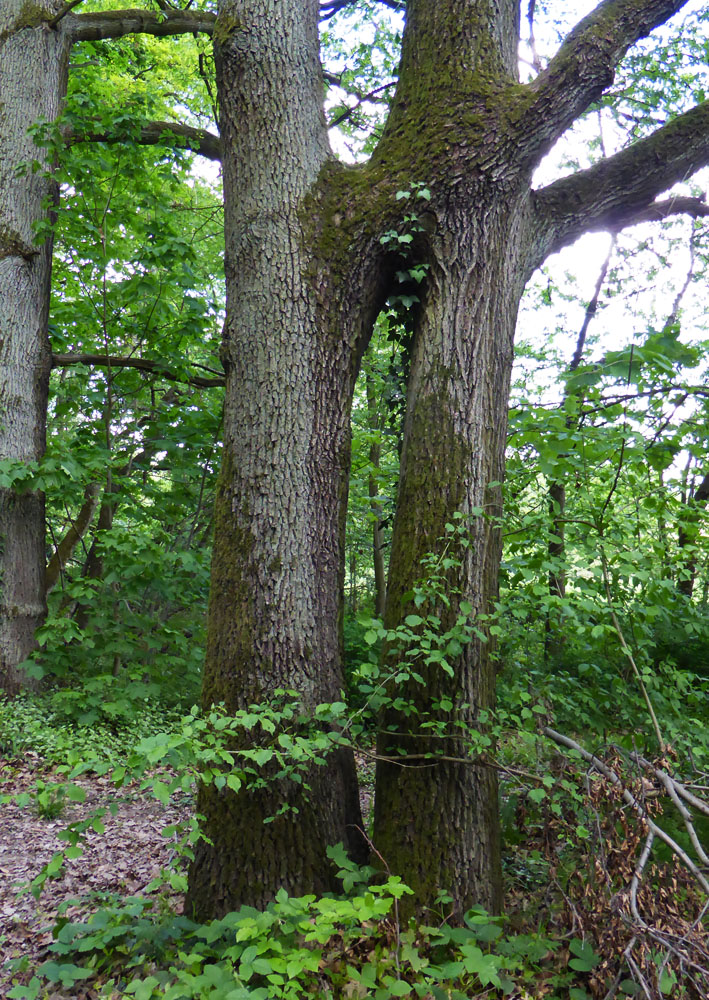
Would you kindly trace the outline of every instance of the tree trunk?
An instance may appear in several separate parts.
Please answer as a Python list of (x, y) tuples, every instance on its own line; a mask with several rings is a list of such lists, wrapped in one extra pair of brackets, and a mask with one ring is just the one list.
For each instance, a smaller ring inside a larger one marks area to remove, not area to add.
[[(276, 688), (294, 688), (306, 710), (339, 696), (342, 683), (340, 626), (343, 600), (344, 512), (349, 455), (349, 409), (355, 370), (378, 309), (395, 290), (394, 273), (426, 263), (426, 290), (416, 316), (399, 494), (390, 565), (386, 620), (394, 628), (413, 608), (409, 596), (427, 552), (442, 552), (445, 526), (457, 510), (470, 516), (470, 544), (451, 583), (452, 607), (442, 618), (450, 625), (463, 598), (482, 616), (495, 598), (500, 554), (499, 510), (514, 325), (521, 293), (533, 267), (589, 229), (613, 228), (682, 211), (704, 211), (697, 199), (654, 202), (659, 194), (709, 160), (709, 106), (700, 105), (595, 166), (532, 193), (531, 173), (551, 146), (608, 86), (624, 51), (683, 6), (674, 0), (604, 2), (571, 33), (547, 68), (527, 86), (518, 84), (519, 3), (515, 0), (408, 0), (397, 93), (382, 137), (367, 165), (349, 169), (328, 162), (317, 39), (318, 0), (281, 0), (277, 17), (267, 0), (221, 0), (214, 32), (224, 151), (227, 308), (223, 357), (226, 371), (225, 452), (217, 503), (204, 699), (234, 708), (265, 701)], [(495, 768), (479, 760), (458, 761), (469, 749), (455, 722), (471, 723), (494, 702), (494, 667), (481, 620), (480, 631), (459, 655), (451, 654), (452, 677), (433, 667), (401, 691), (415, 703), (412, 717), (392, 709), (383, 717), (379, 749), (419, 755), (439, 750), (436, 739), (410, 722), (432, 717), (448, 727), (445, 756), (418, 769), (378, 762), (374, 845), (391, 868), (415, 889), (414, 908), (430, 908), (439, 889), (451, 891), (457, 916), (474, 902), (499, 910), (501, 892)], [(333, 884), (323, 853), (327, 844), (344, 839), (357, 857), (363, 842), (347, 837), (358, 818), (352, 757), (344, 754), (311, 774), (309, 799), (292, 792), (299, 811), (262, 826), (292, 791), (282, 785), (231, 795), (205, 789), (198, 801), (212, 844), (199, 843), (191, 871), (190, 900), (198, 916), (218, 915), (243, 902), (264, 903), (282, 885), (290, 892), (319, 892)], [(411, 232), (413, 190), (430, 189), (430, 202)]]
[[(5, 0), (0, 16), (0, 73), (2, 97), (0, 104), (0, 398), (3, 410), (0, 420), (0, 461), (37, 462), (45, 452), (46, 412), (51, 355), (47, 329), (51, 270), (52, 239), (35, 243), (35, 225), (47, 219), (46, 200), (53, 198), (53, 184), (49, 176), (46, 152), (27, 131), (34, 123), (56, 119), (65, 90), (70, 41), (62, 29), (50, 30), (41, 22), (62, 7), (60, 0)], [(34, 633), (45, 617), (45, 545), (44, 500), (42, 493), (0, 488), (0, 689), (11, 695), (32, 684), (18, 668), (35, 647)]]
[(374, 435), (369, 450), (370, 471), (368, 478), (368, 489), (370, 500), (370, 510), (372, 518), (372, 552), (375, 586), (375, 617), (383, 618), (386, 606), (386, 578), (382, 532), (382, 508), (379, 500), (380, 486), (377, 474), (381, 459), (381, 442), (382, 422), (379, 415), (373, 377), (369, 371), (366, 374), (366, 391), (368, 411), (368, 429)]
[(98, 482), (92, 481), (86, 487), (84, 493), (84, 501), (75, 519), (71, 523), (56, 548), (46, 567), (46, 593), (49, 594), (62, 577), (69, 561), (88, 530), (91, 524), (100, 501), (101, 487)]
[(702, 479), (699, 485), (691, 493), (686, 504), (686, 510), (678, 528), (678, 548), (683, 565), (682, 572), (678, 577), (677, 587), (680, 593), (691, 599), (693, 594), (697, 573), (697, 557), (696, 544), (699, 527), (700, 513), (706, 506), (709, 496), (709, 472)]
[[(437, 610), (445, 628), (454, 621), (461, 598), (472, 604), (473, 616), (487, 613), (495, 597), (501, 547), (500, 506), (515, 321), (523, 284), (519, 252), (525, 243), (521, 229), (525, 199), (514, 182), (496, 193), (483, 186), (467, 203), (486, 205), (485, 215), (450, 215), (440, 223), (433, 241), (428, 293), (416, 325), (397, 507), (391, 552), (386, 625), (395, 628), (407, 614), (418, 613), (410, 597), (412, 583), (422, 576), (421, 559), (428, 553), (441, 553), (446, 543), (446, 525), (457, 511), (470, 517), (470, 546), (453, 553), (462, 563), (448, 574), (453, 606)], [(377, 768), (373, 841), (389, 866), (413, 888), (418, 908), (431, 905), (439, 890), (451, 893), (458, 915), (476, 902), (498, 912), (502, 903), (496, 772), (489, 766), (440, 760), (424, 767), (379, 761)], [(429, 736), (430, 730), (416, 726), (403, 710), (385, 712), (377, 748), (383, 756), (431, 753), (466, 758), (466, 738), (457, 736), (456, 721), (475, 726), (479, 712), (493, 706), (495, 670), (488, 642), (475, 637), (459, 657), (452, 655), (453, 679), (437, 666), (421, 669), (423, 684), (409, 682), (395, 693), (415, 703), (419, 724), (435, 719), (445, 724), (446, 739)], [(445, 697), (454, 705), (448, 712), (439, 704)], [(405, 737), (390, 735), (408, 731)]]
[[(551, 598), (564, 599), (566, 595), (567, 573), (565, 543), (566, 503), (566, 483), (560, 480), (550, 480), (548, 488), (550, 525), (552, 537), (548, 543), (548, 555), (550, 567), (548, 577), (549, 594)], [(596, 281), (594, 292), (586, 307), (582, 324), (577, 337), (574, 353), (566, 371), (567, 377), (577, 371), (583, 359), (589, 327), (597, 312), (600, 295), (618, 238), (614, 235)], [(546, 661), (558, 662), (563, 654), (566, 638), (562, 630), (559, 609), (549, 607), (546, 615), (544, 652)], [(578, 415), (567, 414), (565, 425), (567, 430), (578, 431), (580, 425)], [(560, 408), (563, 413), (572, 394), (580, 399), (578, 390), (570, 390), (567, 382)]]
[[(349, 409), (354, 374), (351, 351), (340, 350), (319, 300), (323, 294), (305, 232), (304, 200), (330, 155), (324, 121), (318, 49), (318, 2), (311, 0), (283, 3), (276, 10), (265, 0), (222, 0), (214, 33), (224, 154), (227, 310), (222, 353), (226, 376), (224, 460), (216, 501), (215, 530), (203, 698), (205, 706), (224, 700), (229, 710), (267, 701), (276, 689), (295, 690), (305, 711), (340, 699), (344, 684), (341, 630), (344, 594), (344, 520), (349, 459)], [(200, 841), (190, 873), (189, 902), (198, 916), (222, 914), (244, 903), (263, 905), (283, 886), (290, 893), (323, 892), (336, 887), (325, 847), (343, 841), (360, 861), (366, 857), (353, 754), (341, 750), (309, 773), (307, 798), (298, 786), (269, 783), (262, 792), (218, 793), (213, 787), (202, 789), (198, 804), (211, 845)], [(286, 800), (299, 809), (264, 825)]]

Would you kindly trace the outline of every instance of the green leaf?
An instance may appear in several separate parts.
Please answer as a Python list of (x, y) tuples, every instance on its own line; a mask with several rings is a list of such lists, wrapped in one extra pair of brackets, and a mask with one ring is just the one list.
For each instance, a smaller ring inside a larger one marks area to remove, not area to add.
[(577, 957), (569, 961), (569, 966), (577, 971), (584, 972), (590, 972), (600, 961), (600, 956), (596, 954), (589, 941), (583, 942), (579, 939), (575, 938), (569, 943), (569, 951)]

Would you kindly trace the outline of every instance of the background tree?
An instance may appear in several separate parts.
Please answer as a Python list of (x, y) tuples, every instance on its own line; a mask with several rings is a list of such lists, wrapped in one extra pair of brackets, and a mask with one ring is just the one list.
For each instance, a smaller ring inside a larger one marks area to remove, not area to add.
[[(0, 391), (6, 411), (0, 429), (0, 460), (22, 467), (41, 458), (45, 448), (47, 396), (51, 354), (47, 328), (50, 290), (52, 243), (49, 210), (57, 195), (51, 174), (52, 156), (37, 127), (56, 120), (65, 96), (71, 47), (81, 41), (120, 37), (137, 32), (160, 36), (211, 30), (214, 16), (194, 12), (108, 11), (73, 14), (76, 4), (47, 0), (32, 4), (14, 0), (4, 5), (0, 21), (0, 42), (3, 103), (0, 112), (0, 201), (2, 205), (0, 260)], [(16, 670), (35, 646), (34, 636), (45, 615), (44, 502), (40, 491), (18, 491), (8, 484), (0, 489), (0, 686), (11, 694), (21, 687), (23, 676)], [(163, 133), (162, 126), (146, 138), (156, 142)]]

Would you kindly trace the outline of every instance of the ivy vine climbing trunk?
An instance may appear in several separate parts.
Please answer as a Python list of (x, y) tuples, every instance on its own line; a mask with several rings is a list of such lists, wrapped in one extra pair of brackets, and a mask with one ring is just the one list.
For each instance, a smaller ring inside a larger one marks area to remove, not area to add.
[[(47, 399), (51, 358), (48, 331), (52, 238), (36, 240), (36, 226), (47, 219), (47, 203), (54, 195), (45, 150), (37, 144), (29, 128), (38, 122), (56, 119), (65, 90), (70, 43), (65, 32), (48, 30), (43, 22), (62, 8), (60, 0), (39, 0), (31, 5), (21, 0), (7, 0), (0, 11), (0, 328), (0, 460), (19, 463), (38, 462), (45, 450)], [(31, 684), (19, 666), (35, 648), (35, 631), (45, 615), (45, 554), (44, 495), (3, 486), (0, 490), (0, 688), (10, 695)]]

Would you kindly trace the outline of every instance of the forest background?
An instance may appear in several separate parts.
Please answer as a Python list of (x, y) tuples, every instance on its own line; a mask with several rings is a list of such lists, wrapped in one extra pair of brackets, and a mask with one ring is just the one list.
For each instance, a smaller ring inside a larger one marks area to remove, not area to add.
[[(40, 970), (17, 963), (11, 997), (37, 997), (53, 983), (75, 992), (87, 980), (105, 995), (186, 997), (526, 995), (532, 996), (705, 995), (709, 964), (702, 921), (707, 859), (701, 844), (706, 766), (709, 569), (706, 552), (707, 351), (703, 302), (708, 263), (701, 174), (672, 190), (694, 207), (687, 215), (588, 237), (535, 272), (526, 290), (518, 322), (501, 520), (494, 520), (504, 542), (498, 597), (485, 613), (444, 621), (468, 540), (471, 512), (448, 522), (444, 549), (423, 560), (416, 592), (422, 610), (395, 627), (382, 625), (416, 306), (427, 272), (406, 250), (425, 222), (431, 178), (413, 175), (395, 194), (405, 209), (402, 225), (381, 237), (402, 249), (401, 287), (380, 311), (354, 394), (344, 582), (346, 690), (337, 712), (368, 784), (379, 712), (396, 701), (381, 663), (382, 639), (412, 665), (435, 653), (443, 666), (476, 635), (494, 648), (499, 700), (468, 740), (471, 761), (485, 755), (500, 772), (507, 921), (474, 908), (457, 927), (443, 886), (426, 921), (399, 918), (406, 891), (382, 855), (372, 870), (333, 850), (345, 890), (340, 897), (282, 897), (260, 916), (249, 908), (204, 925), (152, 905), (167, 888), (182, 888), (196, 833), (188, 822), (176, 868), (142, 900), (102, 899), (92, 918), (58, 922), (54, 953)], [(0, 461), (0, 487), (47, 497), (47, 612), (35, 652), (20, 674), (23, 692), (0, 706), (2, 750), (11, 772), (33, 751), (48, 769), (23, 795), (28, 807), (50, 811), (76, 793), (80, 775), (110, 773), (124, 794), (190, 794), (197, 772), (228, 785), (228, 717), (191, 708), (200, 702), (214, 509), (222, 447), (223, 207), (218, 171), (197, 166), (196, 146), (218, 161), (201, 130), (215, 133), (218, 114), (211, 41), (203, 35), (168, 38), (133, 34), (81, 42), (72, 48), (68, 95), (58, 125), (36, 125), (34, 139), (52, 162), (60, 194), (51, 223), (54, 245), (50, 323), (52, 369), (47, 450), (37, 462)], [(630, 49), (613, 82), (541, 165), (541, 182), (590, 167), (705, 99), (707, 11), (685, 4), (679, 21)], [(372, 152), (392, 98), (403, 24), (395, 2), (324, 6), (320, 39), (335, 147), (357, 161)], [(259, 768), (278, 762), (278, 779), (299, 780), (303, 753), (327, 753), (323, 733), (303, 734), (287, 692), (264, 709), (285, 742), (262, 761), (241, 757), (238, 780), (261, 781)], [(581, 13), (532, 3), (520, 59), (523, 80), (538, 73)], [(68, 829), (68, 852), (79, 852), (96, 814)], [(120, 3), (84, 1), (83, 12), (118, 10)], [(16, 164), (19, 171), (43, 171), (40, 161)], [(58, 854), (37, 886), (63, 864)]]

